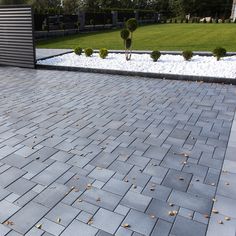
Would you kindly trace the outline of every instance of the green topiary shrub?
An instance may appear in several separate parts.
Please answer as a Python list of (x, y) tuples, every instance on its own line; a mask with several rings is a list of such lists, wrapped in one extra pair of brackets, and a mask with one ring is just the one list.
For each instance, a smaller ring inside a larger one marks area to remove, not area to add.
[(92, 56), (93, 52), (93, 49), (91, 48), (88, 48), (84, 49), (85, 56), (88, 57)]
[(103, 59), (105, 59), (108, 55), (108, 50), (105, 48), (101, 48), (99, 52), (99, 56)]
[(138, 23), (136, 19), (134, 18), (130, 18), (126, 23), (126, 28), (122, 30), (121, 29), (120, 35), (123, 40), (124, 44), (125, 52), (126, 59), (127, 61), (131, 59), (132, 53), (132, 49), (133, 36), (133, 32), (137, 29), (138, 25)]
[(128, 30), (132, 33), (137, 29), (138, 25), (138, 23), (136, 19), (134, 18), (129, 19), (126, 23), (126, 26)]
[(193, 56), (193, 52), (189, 50), (185, 50), (187, 51), (183, 51), (182, 54), (185, 60), (187, 61), (191, 60), (191, 59)]
[(213, 52), (213, 56), (217, 58), (217, 62), (218, 61), (223, 57), (226, 56), (227, 52), (225, 48), (219, 47), (218, 47), (214, 49)]
[(80, 47), (76, 47), (74, 50), (74, 53), (77, 55), (81, 55), (83, 51), (84, 50)]
[(130, 35), (130, 31), (127, 29), (122, 29), (120, 33), (120, 35), (123, 40), (127, 40), (128, 39)]
[(153, 60), (154, 62), (158, 61), (158, 60), (161, 56), (161, 52), (156, 50), (157, 51), (153, 51), (150, 55), (150, 56)]

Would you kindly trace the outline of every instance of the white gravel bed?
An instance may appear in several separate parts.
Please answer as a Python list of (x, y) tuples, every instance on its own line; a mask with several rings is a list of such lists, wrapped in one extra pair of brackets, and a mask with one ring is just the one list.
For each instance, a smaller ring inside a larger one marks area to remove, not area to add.
[(215, 57), (199, 56), (195, 56), (189, 61), (185, 61), (181, 55), (162, 55), (160, 59), (156, 62), (153, 62), (149, 54), (133, 54), (131, 61), (125, 61), (125, 54), (120, 54), (110, 53), (106, 59), (101, 59), (96, 52), (92, 57), (85, 57), (85, 55), (79, 56), (73, 53), (69, 53), (64, 55), (44, 60), (38, 61), (38, 64), (63, 66), (80, 67), (88, 68), (105, 69), (115, 70), (130, 71), (151, 73), (172, 74), (189, 75), (202, 76), (215, 77), (228, 78), (232, 78), (236, 79), (236, 56), (232, 56), (223, 58), (218, 62)]

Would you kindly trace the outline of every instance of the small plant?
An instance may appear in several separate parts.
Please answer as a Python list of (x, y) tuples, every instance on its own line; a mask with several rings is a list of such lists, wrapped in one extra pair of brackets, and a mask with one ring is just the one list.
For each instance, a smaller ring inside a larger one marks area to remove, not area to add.
[(74, 50), (74, 52), (75, 54), (80, 56), (82, 54), (83, 50), (81, 47), (76, 47)]
[(158, 50), (154, 51), (150, 54), (150, 56), (153, 60), (154, 62), (158, 61), (158, 60), (161, 56), (161, 55), (160, 51), (156, 51)]
[(187, 51), (183, 51), (182, 54), (185, 60), (187, 61), (191, 60), (191, 59), (193, 56), (193, 52), (189, 50), (185, 50)]
[(93, 49), (91, 48), (88, 48), (84, 49), (85, 56), (87, 57), (91, 57), (93, 53)]
[(101, 48), (99, 52), (99, 56), (103, 59), (105, 59), (108, 55), (108, 50), (105, 48)]
[(220, 47), (218, 47), (214, 49), (213, 52), (214, 57), (218, 58), (217, 59), (218, 62), (222, 57), (226, 56), (227, 51), (225, 50), (227, 49)]
[(122, 30), (121, 29), (120, 35), (123, 40), (124, 44), (126, 60), (129, 61), (131, 59), (132, 53), (132, 48), (133, 36), (133, 32), (137, 29), (138, 25), (138, 23), (136, 19), (134, 18), (130, 18), (126, 23), (126, 28)]

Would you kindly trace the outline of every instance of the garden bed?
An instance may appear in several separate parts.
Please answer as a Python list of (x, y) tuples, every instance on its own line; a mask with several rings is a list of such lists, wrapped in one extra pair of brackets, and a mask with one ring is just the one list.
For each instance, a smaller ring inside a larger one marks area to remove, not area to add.
[(134, 72), (136, 76), (139, 73), (145, 74), (167, 75), (190, 76), (216, 78), (236, 79), (236, 56), (231, 56), (225, 57), (218, 61), (212, 56), (202, 56), (196, 55), (189, 61), (185, 61), (181, 55), (162, 55), (160, 59), (156, 62), (153, 62), (149, 54), (133, 54), (131, 61), (126, 61), (123, 53), (110, 53), (106, 59), (101, 59), (97, 53), (95, 53), (90, 57), (86, 57), (83, 55), (79, 56), (73, 53), (66, 54), (38, 61), (39, 65), (51, 66), (55, 69), (56, 67), (60, 68), (64, 67), (70, 70), (70, 68), (79, 68), (90, 69), (93, 73), (93, 69), (99, 71), (101, 70), (127, 72), (128, 76), (132, 72)]

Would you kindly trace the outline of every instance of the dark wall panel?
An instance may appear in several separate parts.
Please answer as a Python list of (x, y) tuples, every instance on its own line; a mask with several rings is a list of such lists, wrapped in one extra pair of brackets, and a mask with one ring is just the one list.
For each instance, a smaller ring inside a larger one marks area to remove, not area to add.
[(0, 6), (0, 65), (16, 66), (28, 68), (35, 68), (35, 46), (34, 42), (33, 21), (33, 17), (32, 8), (29, 6)]

